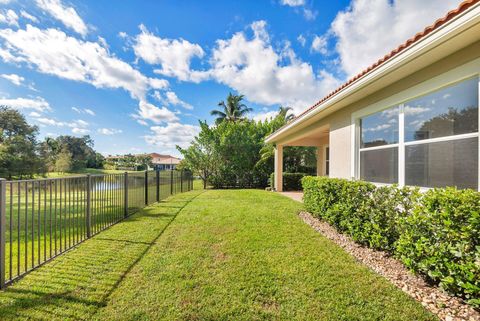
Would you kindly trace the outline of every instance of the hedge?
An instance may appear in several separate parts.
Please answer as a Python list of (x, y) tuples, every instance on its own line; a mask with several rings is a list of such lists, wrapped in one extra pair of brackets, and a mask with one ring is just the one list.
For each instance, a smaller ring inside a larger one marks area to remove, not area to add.
[[(283, 175), (283, 190), (286, 191), (298, 191), (302, 190), (302, 178), (307, 176), (311, 174), (303, 173), (294, 173), (284, 172)], [(274, 185), (274, 174), (273, 172), (270, 176), (270, 185), (273, 189)]]
[(392, 186), (377, 187), (373, 184), (367, 182), (321, 177), (304, 177), (302, 181), (304, 193), (304, 203), (307, 210), (335, 227), (340, 231), (351, 236), (355, 241), (375, 249), (385, 250), (396, 256), (410, 269), (424, 276), (433, 283), (438, 284), (447, 291), (462, 298), (475, 307), (480, 308), (480, 193), (472, 190), (459, 190), (455, 188), (433, 189), (421, 194), (418, 189)]

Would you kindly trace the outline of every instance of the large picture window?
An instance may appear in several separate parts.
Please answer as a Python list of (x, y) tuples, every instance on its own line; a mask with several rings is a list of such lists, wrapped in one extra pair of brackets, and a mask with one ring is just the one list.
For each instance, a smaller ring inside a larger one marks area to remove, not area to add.
[(435, 91), (390, 108), (361, 117), (358, 122), (360, 135), (359, 144), (359, 177), (364, 180), (379, 183), (397, 183), (404, 185), (427, 187), (438, 187), (453, 186), (478, 189), (478, 124), (479, 80), (475, 77)]

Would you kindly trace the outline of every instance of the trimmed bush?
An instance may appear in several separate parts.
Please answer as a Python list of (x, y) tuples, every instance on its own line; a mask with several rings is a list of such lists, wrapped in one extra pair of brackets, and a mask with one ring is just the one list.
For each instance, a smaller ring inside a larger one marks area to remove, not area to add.
[[(284, 172), (283, 175), (283, 190), (286, 191), (298, 191), (302, 190), (302, 178), (307, 176), (311, 174), (303, 173), (292, 173)], [(274, 183), (274, 174), (273, 172), (270, 176), (270, 185), (273, 189)]]
[(458, 190), (454, 188), (429, 190), (423, 197), (421, 202), (415, 207), (410, 215), (400, 220), (401, 232), (396, 248), (396, 252), (405, 265), (415, 271), (423, 274), (450, 293), (459, 294), (473, 305), (480, 307), (480, 194), (472, 190)]
[(302, 181), (304, 193), (304, 202), (306, 209), (314, 215), (324, 220), (342, 232), (349, 235), (357, 242), (375, 249), (385, 250), (399, 257), (407, 267), (423, 275), (449, 292), (465, 299), (474, 306), (480, 307), (480, 193), (472, 190), (459, 190), (452, 188), (430, 190), (424, 194), (419, 193), (418, 189), (392, 186), (379, 187), (367, 182), (321, 177), (305, 177)]
[(419, 195), (418, 190), (410, 188), (376, 187), (374, 184), (362, 181), (353, 181), (324, 177), (305, 177), (303, 181), (304, 193), (304, 203), (307, 210), (326, 221), (340, 231), (350, 235), (355, 241), (373, 248), (392, 252), (394, 248), (394, 243), (398, 239), (399, 233), (397, 221), (400, 217), (404, 217), (411, 209)]

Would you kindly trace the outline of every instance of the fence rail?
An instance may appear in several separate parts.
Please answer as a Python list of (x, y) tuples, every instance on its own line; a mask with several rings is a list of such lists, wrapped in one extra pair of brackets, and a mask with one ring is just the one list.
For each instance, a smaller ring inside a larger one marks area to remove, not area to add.
[(147, 205), (160, 201), (171, 195), (188, 191), (193, 189), (193, 178), (190, 172), (176, 171), (147, 171), (132, 173), (93, 175), (45, 179), (8, 181), (0, 178), (0, 288), (3, 288), (15, 280), (112, 225), (124, 219)]

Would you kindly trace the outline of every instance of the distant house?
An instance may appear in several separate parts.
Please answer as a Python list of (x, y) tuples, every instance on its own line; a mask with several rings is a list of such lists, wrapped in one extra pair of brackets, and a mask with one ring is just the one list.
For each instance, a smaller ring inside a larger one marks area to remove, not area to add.
[(394, 184), (427, 188), (450, 186), (479, 189), (479, 154), (480, 40), (480, 0), (469, 0), (414, 36), (309, 108), (265, 139), (275, 145), (275, 189), (281, 192), (283, 184), (283, 146), (316, 146), (318, 151), (317, 166), (317, 175), (351, 179), (359, 179), (380, 184)]
[[(148, 154), (142, 154), (132, 155), (132, 154), (111, 156), (106, 157), (106, 164), (115, 169), (126, 170), (144, 170), (148, 168), (146, 162), (149, 162), (148, 169), (161, 170), (175, 170), (181, 159), (173, 156), (169, 155), (154, 153)], [(147, 160), (149, 156), (152, 160)]]
[(148, 154), (152, 157), (151, 165), (153, 169), (158, 170), (172, 170), (176, 169), (177, 165), (180, 163), (181, 159), (170, 155), (164, 155), (156, 153), (150, 153), (152, 154)]

